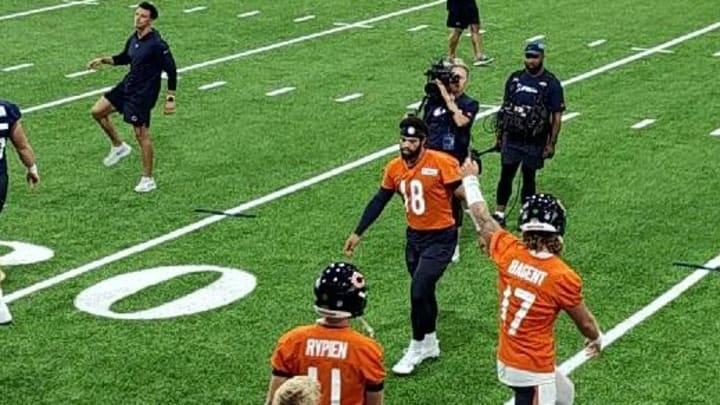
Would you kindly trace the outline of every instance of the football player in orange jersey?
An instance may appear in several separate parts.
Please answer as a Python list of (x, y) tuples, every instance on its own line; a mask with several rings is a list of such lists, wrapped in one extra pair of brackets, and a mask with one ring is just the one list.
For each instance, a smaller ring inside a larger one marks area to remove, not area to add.
[(402, 196), (408, 224), (405, 256), (407, 268), (411, 276), (410, 296), (411, 308), (412, 339), (402, 358), (393, 367), (393, 372), (402, 375), (410, 374), (425, 359), (438, 357), (440, 353), (439, 344), (436, 334), (436, 321), (438, 313), (438, 306), (435, 295), (436, 285), (450, 262), (457, 243), (457, 231), (451, 202), (454, 194), (463, 199), (459, 162), (447, 153), (426, 149), (425, 144), (429, 129), (419, 117), (409, 116), (400, 122), (400, 155), (387, 164), (380, 189), (366, 207), (359, 224), (344, 244), (344, 254), (351, 256), (359, 243), (362, 234), (378, 217), (396, 192)]
[(321, 405), (382, 405), (385, 373), (382, 348), (376, 341), (352, 329), (349, 322), (350, 318), (362, 316), (367, 302), (367, 291), (365, 278), (353, 264), (339, 262), (327, 265), (314, 284), (315, 309), (322, 317), (316, 324), (298, 327), (284, 334), (279, 340), (271, 359), (272, 375), (267, 396), (267, 404), (271, 404), (276, 391), (286, 380), (299, 375), (306, 375), (315, 379), (321, 384)]
[(515, 391), (515, 405), (541, 405), (572, 404), (574, 399), (574, 387), (571, 381), (555, 368), (555, 339), (553, 331), (555, 321), (560, 310), (567, 312), (585, 339), (587, 355), (594, 357), (602, 348), (602, 336), (596, 320), (584, 304), (581, 278), (559, 257), (564, 245), (563, 237), (566, 223), (566, 212), (560, 201), (547, 194), (535, 194), (527, 198), (522, 207), (519, 222), (522, 233), (522, 241), (505, 230), (492, 218), (479, 188), (478, 165), (469, 159), (462, 165), (463, 183), (467, 203), (476, 226), (479, 242), (497, 266), (500, 306), (499, 339), (497, 354), (498, 379)]

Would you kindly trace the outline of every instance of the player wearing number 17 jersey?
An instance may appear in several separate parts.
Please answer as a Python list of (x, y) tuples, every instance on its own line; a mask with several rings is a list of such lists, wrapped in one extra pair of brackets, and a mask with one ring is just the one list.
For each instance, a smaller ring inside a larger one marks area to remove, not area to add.
[(490, 215), (480, 190), (477, 175), (479, 166), (467, 159), (462, 168), (466, 200), (477, 229), (479, 241), (497, 266), (500, 308), (499, 339), (497, 354), (498, 380), (515, 390), (515, 405), (539, 405), (572, 404), (574, 399), (574, 387), (571, 381), (555, 368), (555, 339), (553, 331), (555, 321), (561, 309), (568, 314), (586, 339), (586, 349), (590, 356), (597, 355), (603, 346), (600, 331), (595, 319), (583, 302), (581, 278), (559, 256), (562, 250), (566, 219), (566, 212), (560, 201), (548, 194), (536, 194), (527, 198), (522, 207), (519, 222), (522, 233), (522, 241), (502, 228)]
[(350, 318), (362, 316), (367, 302), (367, 290), (365, 278), (353, 264), (338, 262), (326, 267), (315, 282), (315, 309), (322, 317), (316, 324), (293, 329), (280, 338), (271, 359), (273, 374), (267, 396), (267, 405), (281, 402), (274, 396), (279, 387), (287, 380), (295, 376), (306, 375), (318, 380), (321, 390), (321, 400), (318, 405), (382, 405), (385, 373), (382, 349), (376, 341), (352, 329), (349, 323)]
[(436, 285), (450, 262), (457, 243), (457, 233), (452, 207), (453, 193), (462, 199), (460, 168), (456, 158), (442, 152), (426, 149), (425, 144), (428, 131), (426, 124), (418, 117), (407, 117), (400, 124), (400, 156), (389, 162), (386, 168), (380, 189), (367, 206), (355, 231), (345, 242), (344, 250), (346, 255), (352, 255), (363, 233), (377, 218), (395, 193), (402, 195), (408, 224), (405, 255), (407, 268), (411, 277), (410, 295), (411, 308), (412, 339), (404, 355), (392, 369), (394, 373), (403, 375), (412, 373), (416, 366), (426, 359), (438, 357), (440, 353), (436, 330), (436, 321), (438, 314), (438, 306), (435, 295)]

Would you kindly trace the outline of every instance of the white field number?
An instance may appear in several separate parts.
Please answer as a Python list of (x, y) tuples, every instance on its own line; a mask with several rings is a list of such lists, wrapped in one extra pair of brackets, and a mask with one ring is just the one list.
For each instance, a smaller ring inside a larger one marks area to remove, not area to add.
[(414, 179), (409, 182), (409, 194), (406, 188), (406, 181), (402, 180), (400, 183), (400, 190), (404, 200), (404, 204), (406, 211), (412, 210), (413, 213), (418, 216), (424, 214), (426, 205), (425, 203), (423, 186), (421, 181)]
[[(189, 315), (214, 309), (227, 305), (244, 297), (254, 290), (256, 283), (255, 277), (251, 274), (242, 270), (206, 265), (185, 265), (181, 266), (158, 267), (121, 274), (102, 281), (82, 291), (75, 299), (75, 306), (82, 311), (99, 316), (115, 319), (141, 320), (166, 319)], [(128, 313), (118, 313), (111, 309), (112, 305), (137, 293), (147, 288), (186, 274), (213, 272), (222, 274), (219, 279), (182, 297), (155, 307)]]
[[(341, 405), (341, 373), (340, 369), (336, 368), (332, 368), (330, 378), (330, 405)], [(315, 379), (322, 387), (323, 384), (320, 380), (318, 374), (318, 367), (308, 367), (308, 377)]]
[(508, 333), (511, 335), (515, 335), (522, 321), (535, 301), (536, 297), (535, 295), (528, 291), (520, 288), (515, 288), (514, 290), (509, 286), (507, 286), (503, 294), (503, 300), (501, 306), (501, 318), (505, 323), (507, 316), (507, 314), (511, 296), (515, 296), (521, 300), (520, 308), (515, 312), (513, 320), (509, 326)]

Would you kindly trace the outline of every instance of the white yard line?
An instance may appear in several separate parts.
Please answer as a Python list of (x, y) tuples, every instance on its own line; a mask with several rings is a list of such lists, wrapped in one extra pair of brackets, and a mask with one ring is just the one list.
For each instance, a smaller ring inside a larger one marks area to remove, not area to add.
[[(636, 47), (631, 47), (631, 50), (638, 51), (647, 51), (650, 49), (646, 48)], [(674, 51), (668, 50), (657, 50), (656, 52), (660, 53), (669, 54), (674, 54)]]
[[(354, 29), (356, 25), (366, 25), (375, 23), (419, 11), (439, 5), (445, 4), (445, 0), (436, 0), (431, 2), (385, 14), (365, 20), (357, 22), (350, 26), (338, 27), (298, 37), (257, 48), (191, 65), (178, 69), (178, 73), (182, 73), (207, 67), (259, 54), (286, 47), (292, 45)], [(113, 87), (105, 87), (103, 88), (89, 91), (84, 93), (63, 98), (53, 101), (30, 107), (26, 109), (22, 108), (23, 113), (39, 111), (55, 107), (79, 100), (99, 95), (105, 93)]]
[(571, 112), (567, 113), (563, 113), (562, 117), (561, 121), (564, 122), (568, 121), (580, 115), (580, 113), (578, 112)]
[(32, 63), (22, 63), (24, 64), (19, 64), (14, 66), (10, 66), (2, 69), (3, 72), (9, 72), (23, 69), (28, 68), (34, 66), (34, 64)]
[[(40, 282), (13, 292), (7, 295), (5, 300), (9, 303), (26, 296), (79, 276), (128, 257), (145, 251), (165, 243), (179, 238), (190, 233), (227, 218), (227, 215), (214, 215), (170, 232), (166, 234), (122, 250)], [(230, 214), (240, 213), (276, 200), (376, 160), (393, 153), (397, 153), (398, 145), (392, 145), (381, 150), (306, 180), (291, 185), (225, 211)], [(592, 70), (562, 82), (563, 86), (570, 85), (640, 59), (637, 54), (630, 58), (625, 58)], [(663, 48), (678, 44), (713, 30), (720, 27), (720, 23), (716, 23), (699, 30), (682, 36), (659, 45), (654, 48)], [(497, 108), (481, 112), (478, 116), (488, 116), (496, 112)]]
[(420, 25), (407, 29), (408, 32), (415, 32), (428, 28), (428, 25), (422, 24), (424, 25)]
[(242, 13), (237, 16), (240, 18), (245, 18), (253, 16), (260, 14), (260, 11), (258, 10), (254, 10), (248, 12)]
[(641, 129), (651, 125), (657, 121), (654, 119), (644, 119), (639, 122), (635, 124), (630, 128), (634, 129)]
[(716, 129), (709, 134), (712, 136), (720, 136), (720, 128)]
[(74, 78), (87, 75), (96, 72), (96, 70), (92, 69), (87, 69), (89, 70), (80, 71), (72, 73), (66, 74), (65, 77), (68, 78)]
[(287, 93), (288, 93), (295, 90), (297, 88), (293, 87), (284, 87), (278, 89), (267, 92), (266, 95), (272, 97)]
[(603, 44), (607, 42), (607, 40), (605, 39), (598, 39), (600, 40), (593, 41), (587, 44), (588, 47), (596, 47)]
[(343, 103), (362, 97), (364, 95), (361, 93), (355, 93), (340, 97), (335, 99), (336, 102)]
[(336, 22), (332, 25), (340, 27), (349, 26), (353, 26), (358, 28), (369, 29), (373, 28), (373, 26), (360, 24), (355, 23), (355, 24), (352, 23)]
[(715, 57), (720, 57), (720, 51), (719, 51), (715, 53), (712, 55)]
[(222, 81), (217, 81), (205, 85), (199, 86), (198, 89), (202, 91), (211, 89), (225, 85), (228, 82)]
[(526, 39), (526, 42), (530, 43), (539, 41), (545, 38), (545, 35), (539, 35)]
[(187, 14), (192, 13), (194, 13), (200, 11), (205, 10), (208, 8), (205, 6), (199, 6), (191, 8), (187, 9), (184, 9), (183, 12)]
[(297, 23), (298, 22), (303, 22), (315, 19), (317, 17), (314, 15), (308, 15), (300, 17), (294, 19), (293, 21)]
[(0, 16), (0, 21), (13, 19), (47, 12), (71, 7), (87, 5), (97, 5), (97, 1), (93, 0), (85, 0), (83, 1), (72, 1), (59, 4), (53, 6), (49, 6), (15, 13), (11, 14), (5, 15)]

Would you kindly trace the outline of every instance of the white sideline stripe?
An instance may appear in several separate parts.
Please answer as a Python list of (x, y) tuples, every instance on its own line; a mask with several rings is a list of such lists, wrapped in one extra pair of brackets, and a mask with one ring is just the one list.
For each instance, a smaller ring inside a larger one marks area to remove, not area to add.
[(266, 96), (275, 96), (290, 92), (295, 90), (297, 88), (293, 87), (282, 87), (284, 88), (277, 89), (266, 93)]
[(188, 9), (184, 9), (183, 12), (186, 13), (193, 13), (199, 11), (201, 11), (207, 9), (207, 7), (205, 6), (199, 6)]
[(32, 63), (23, 63), (25, 64), (21, 64), (4, 68), (1, 70), (4, 72), (9, 72), (23, 69), (28, 68), (34, 66), (34, 64)]
[[(20, 298), (91, 271), (106, 265), (149, 249), (175, 239), (219, 221), (226, 219), (227, 215), (214, 215), (188, 225), (161, 236), (128, 248), (59, 275), (6, 295), (5, 302), (10, 303)], [(259, 198), (225, 211), (226, 214), (237, 214), (265, 204), (294, 193), (321, 182), (376, 160), (391, 153), (397, 153), (399, 145), (393, 145), (354, 161), (328, 171), (301, 182), (288, 186)]]
[(360, 28), (368, 29), (373, 28), (373, 26), (360, 24), (356, 24), (340, 22), (336, 22), (332, 25), (341, 27), (346, 26), (352, 26)]
[(424, 25), (420, 25), (407, 29), (408, 32), (416, 32), (422, 30), (429, 27), (427, 26), (429, 25), (422, 24)]
[(593, 41), (587, 44), (588, 47), (596, 47), (603, 44), (607, 42), (607, 40), (605, 39), (598, 39), (600, 40)]
[[(707, 270), (696, 270), (650, 303), (605, 333), (602, 340), (602, 344), (604, 348), (609, 346), (618, 339), (626, 334), (635, 327), (680, 296), (711, 272)], [(562, 373), (567, 375), (582, 365), (590, 359), (583, 349), (576, 354), (562, 363), (559, 368)], [(720, 254), (703, 265), (706, 267), (714, 268), (720, 265)], [(504, 405), (513, 405), (515, 400), (511, 399)]]
[(248, 12), (242, 13), (237, 16), (240, 18), (245, 18), (253, 16), (260, 14), (260, 11), (258, 10), (254, 10)]
[(564, 122), (568, 121), (580, 115), (580, 113), (578, 112), (569, 112), (571, 113), (566, 113), (562, 115), (562, 120), (560, 121)]
[(97, 71), (93, 69), (90, 69), (82, 71), (66, 74), (65, 77), (68, 78), (73, 78), (82, 76), (94, 73)]
[(335, 101), (338, 102), (342, 103), (347, 102), (361, 97), (364, 95), (361, 93), (354, 93), (338, 98), (336, 98)]
[(24, 11), (6, 15), (0, 16), (0, 21), (12, 19), (46, 12), (61, 9), (77, 6), (84, 5), (97, 5), (97, 2), (94, 0), (83, 0), (81, 1), (73, 1), (46, 7)]
[(539, 41), (545, 38), (545, 35), (536, 35), (536, 36), (526, 39), (526, 42), (530, 43), (534, 42)]
[[(631, 50), (638, 51), (647, 51), (650, 49), (646, 48), (636, 47), (631, 47)], [(668, 50), (658, 50), (655, 52), (669, 54), (674, 54), (674, 51)]]
[(712, 136), (720, 136), (720, 128), (716, 129), (709, 134)]
[[(358, 24), (365, 25), (374, 23), (422, 10), (445, 3), (445, 0), (436, 0), (431, 2), (385, 14), (362, 21), (356, 23), (352, 26), (338, 27), (298, 37), (257, 48), (191, 65), (178, 69), (178, 73), (182, 73), (250, 56), (281, 48), (352, 29)], [(43, 110), (104, 93), (113, 87), (103, 87), (105, 88), (93, 90), (80, 94), (63, 98), (53, 101), (23, 109), (22, 112), (26, 113)]]
[(296, 18), (292, 21), (297, 22), (302, 22), (314, 19), (317, 17), (314, 15), (307, 15), (305, 16)]
[[(194, 223), (190, 224), (164, 235), (125, 249), (35, 284), (16, 291), (6, 296), (6, 302), (10, 303), (18, 299), (33, 293), (53, 286), (64, 281), (71, 279), (106, 265), (152, 248), (168, 241), (174, 240), (194, 231), (227, 218), (225, 215), (216, 215)], [(398, 144), (396, 144), (309, 179), (289, 186), (259, 198), (225, 211), (227, 213), (233, 214), (242, 212), (275, 200), (303, 189), (398, 151)], [(600, 67), (562, 82), (563, 87), (589, 78), (601, 73), (634, 61), (640, 59), (637, 54), (629, 58), (625, 58)], [(680, 43), (720, 27), (720, 22), (669, 41), (655, 48), (663, 48)], [(498, 107), (478, 113), (478, 116), (488, 116), (496, 112)], [(437, 1), (436, 4), (441, 4), (445, 1)]]
[(631, 128), (636, 129), (641, 129), (646, 127), (652, 124), (657, 120), (653, 119), (643, 119), (643, 120), (633, 125)]
[(598, 68), (570, 79), (563, 83), (564, 86), (589, 78), (621, 66), (646, 57), (653, 54), (655, 51), (668, 48), (720, 28), (720, 22), (716, 22), (703, 28), (681, 36), (673, 39), (642, 52), (637, 53)]
[(225, 85), (227, 83), (224, 81), (217, 81), (215, 82), (214, 82), (204, 85), (198, 87), (199, 90), (207, 90)]

